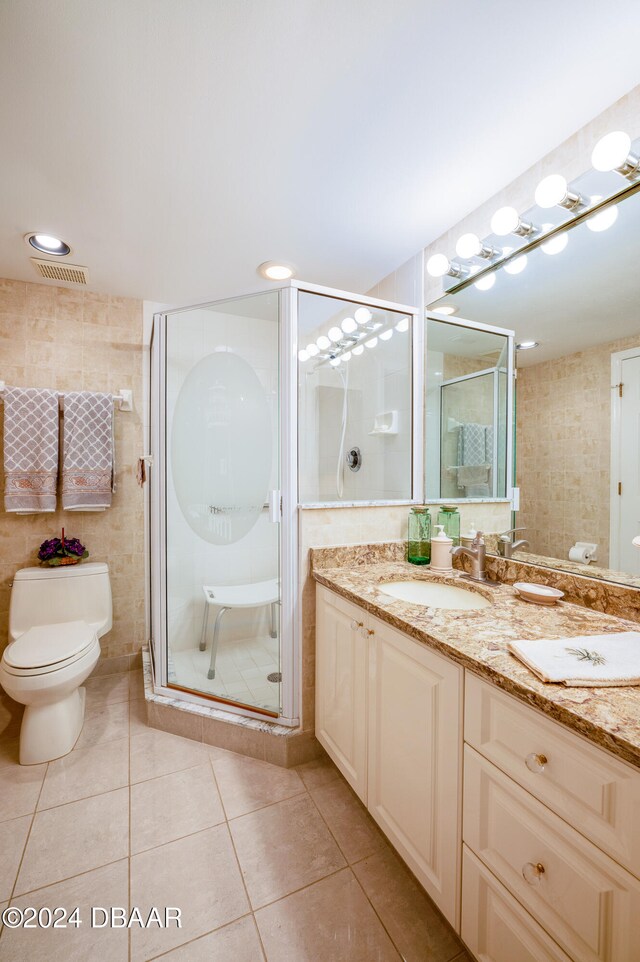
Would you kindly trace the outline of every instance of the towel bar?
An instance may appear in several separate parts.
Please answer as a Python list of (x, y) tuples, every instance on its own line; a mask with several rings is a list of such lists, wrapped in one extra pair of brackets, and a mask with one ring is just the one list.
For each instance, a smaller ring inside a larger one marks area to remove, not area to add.
[[(113, 402), (118, 405), (119, 411), (131, 412), (133, 409), (133, 394), (132, 390), (126, 389), (120, 389), (118, 394), (112, 395)], [(2, 401), (5, 389), (5, 382), (0, 380), (0, 401)], [(58, 399), (63, 407), (65, 392), (58, 392)]]

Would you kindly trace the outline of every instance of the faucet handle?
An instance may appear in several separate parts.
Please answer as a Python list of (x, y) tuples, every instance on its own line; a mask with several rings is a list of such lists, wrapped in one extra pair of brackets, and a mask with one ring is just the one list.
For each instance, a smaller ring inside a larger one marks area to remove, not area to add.
[(528, 529), (525, 527), (518, 527), (514, 528), (508, 529), (500, 534), (500, 539), (507, 541), (509, 540), (509, 535), (514, 534), (519, 531), (524, 531)]
[(476, 546), (485, 545), (484, 537), (484, 533), (478, 529), (472, 543)]

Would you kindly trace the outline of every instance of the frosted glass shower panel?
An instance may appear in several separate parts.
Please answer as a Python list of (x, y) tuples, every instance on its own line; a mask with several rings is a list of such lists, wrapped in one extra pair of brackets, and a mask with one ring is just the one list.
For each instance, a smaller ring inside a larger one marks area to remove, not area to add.
[(280, 707), (280, 513), (267, 507), (279, 504), (279, 293), (265, 293), (168, 314), (166, 332), (166, 468), (167, 684), (243, 706), (279, 713)]
[(410, 499), (412, 487), (412, 325), (410, 316), (396, 311), (301, 290), (298, 295), (299, 397), (299, 497), (301, 503), (367, 502)]

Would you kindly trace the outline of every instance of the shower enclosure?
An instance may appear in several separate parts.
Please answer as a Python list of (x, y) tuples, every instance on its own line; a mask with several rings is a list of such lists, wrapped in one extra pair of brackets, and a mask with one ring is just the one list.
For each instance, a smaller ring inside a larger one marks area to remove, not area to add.
[[(254, 716), (266, 716), (293, 727), (299, 722), (299, 624), (297, 529), (298, 489), (298, 371), (298, 327), (301, 314), (306, 328), (335, 314), (345, 306), (386, 317), (361, 326), (362, 332), (347, 340), (344, 330), (317, 359), (318, 366), (343, 368), (335, 382), (347, 384), (348, 346), (371, 338), (371, 331), (400, 325), (396, 340), (407, 337), (414, 315), (388, 312), (385, 303), (320, 287), (292, 282), (282, 288), (198, 306), (174, 309), (155, 315), (152, 342), (151, 415), (151, 570), (153, 671), (156, 691), (171, 697)], [(333, 456), (334, 483), (339, 472), (337, 450)], [(346, 432), (341, 431), (342, 458), (346, 458)], [(409, 434), (408, 453), (410, 498), (411, 439)], [(305, 437), (299, 437), (304, 461)]]

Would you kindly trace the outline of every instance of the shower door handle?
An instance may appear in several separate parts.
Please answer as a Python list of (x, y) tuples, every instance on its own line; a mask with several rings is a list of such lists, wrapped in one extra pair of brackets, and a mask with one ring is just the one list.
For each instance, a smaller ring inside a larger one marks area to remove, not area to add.
[(269, 520), (273, 523), (279, 523), (281, 520), (282, 509), (281, 500), (281, 491), (278, 489), (274, 489), (269, 492), (268, 498), (269, 512)]

